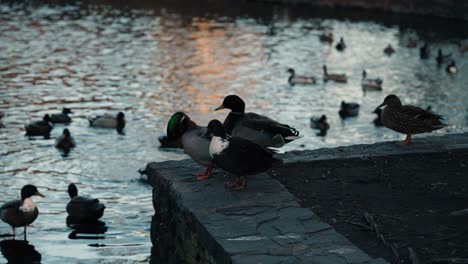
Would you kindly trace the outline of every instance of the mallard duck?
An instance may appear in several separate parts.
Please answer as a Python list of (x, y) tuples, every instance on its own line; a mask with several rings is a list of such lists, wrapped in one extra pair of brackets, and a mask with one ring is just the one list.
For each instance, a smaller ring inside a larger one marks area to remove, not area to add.
[(343, 37), (341, 37), (339, 42), (336, 44), (335, 48), (339, 51), (344, 51), (346, 49), (346, 45), (344, 41)]
[(27, 240), (27, 226), (35, 221), (39, 213), (38, 209), (33, 201), (31, 197), (36, 196), (46, 197), (40, 193), (34, 185), (29, 185), (29, 184), (22, 187), (21, 192), (21, 200), (15, 200), (9, 201), (3, 204), (0, 208), (0, 219), (11, 226), (13, 230), (13, 236), (15, 236), (15, 228), (24, 226), (24, 240)]
[(167, 135), (169, 140), (180, 138), (181, 143), (185, 153), (191, 157), (195, 162), (207, 168), (204, 173), (197, 174), (197, 180), (202, 180), (207, 179), (212, 175), (213, 163), (212, 159), (209, 153), (209, 146), (211, 139), (205, 135), (208, 128), (199, 126), (193, 121), (183, 112), (178, 112), (173, 114), (168, 123), (167, 128)]
[(319, 129), (320, 131), (321, 132), (316, 135), (322, 136), (325, 136), (327, 132), (330, 127), (329, 122), (328, 124), (326, 115), (323, 115), (319, 118), (311, 117), (310, 120), (311, 122), (310, 127), (314, 129)]
[(444, 63), (446, 63), (450, 61), (451, 59), (451, 55), (452, 57), (451, 53), (449, 54), (443, 54), (442, 50), (440, 49), (438, 49), (438, 54), (436, 58), (436, 61), (439, 66)]
[(420, 49), (420, 57), (421, 59), (425, 59), (429, 58), (430, 54), (430, 52), (429, 47), (427, 43), (425, 43)]
[(383, 81), (381, 78), (369, 79), (367, 77), (367, 73), (364, 69), (362, 73), (362, 78), (361, 83), (362, 87), (367, 90), (382, 90), (382, 87)]
[(224, 99), (222, 104), (214, 110), (230, 109), (231, 111), (223, 122), (227, 133), (233, 136), (243, 138), (252, 141), (265, 147), (280, 147), (294, 140), (299, 138), (299, 131), (288, 125), (280, 123), (265, 116), (259, 115), (255, 113), (245, 113), (245, 103), (238, 95), (227, 95)]
[(446, 66), (446, 72), (452, 75), (454, 75), (458, 72), (457, 67), (455, 63), (456, 62), (452, 60), (450, 64)]
[(374, 122), (373, 120), (374, 125), (378, 127), (383, 126), (382, 122), (381, 121), (381, 116), (382, 110), (381, 108), (377, 108), (372, 112), (378, 115), (377, 116), (374, 120)]
[(53, 125), (50, 121), (50, 117), (47, 113), (40, 122), (38, 121), (25, 125), (26, 135), (29, 136), (49, 136), (52, 129), (53, 129)]
[(78, 196), (78, 190), (75, 184), (71, 183), (68, 187), (68, 193), (71, 200), (67, 203), (66, 210), (70, 219), (70, 223), (92, 223), (96, 221), (103, 216), (104, 211), (106, 207), (97, 199), (92, 198), (83, 196)]
[(62, 111), (62, 113), (56, 114), (52, 114), (51, 117), (51, 122), (54, 123), (69, 123), (71, 122), (71, 118), (67, 115), (73, 113), (70, 108), (63, 108)]
[(120, 112), (115, 116), (113, 116), (109, 114), (98, 116), (92, 118), (88, 118), (88, 119), (90, 126), (96, 127), (107, 128), (114, 128), (121, 132), (125, 126), (126, 123), (124, 113)]
[(66, 127), (63, 131), (62, 135), (57, 138), (56, 140), (55, 147), (64, 151), (68, 152), (70, 149), (75, 147), (76, 145), (76, 144), (70, 132)]
[(320, 34), (319, 38), (321, 42), (325, 42), (331, 44), (329, 43), (333, 43), (333, 34), (330, 32), (322, 32), (324, 33)]
[(448, 126), (440, 121), (444, 118), (442, 116), (415, 106), (409, 105), (402, 105), (400, 100), (396, 95), (392, 94), (386, 97), (382, 103), (377, 108), (384, 106), (386, 106), (383, 110), (381, 116), (381, 121), (384, 126), (393, 130), (407, 135), (404, 144), (407, 145), (410, 143), (412, 135), (422, 133), (429, 132), (443, 128), (443, 127)]
[(315, 84), (316, 82), (316, 81), (315, 77), (311, 76), (307, 76), (295, 75), (295, 70), (291, 68), (290, 67), (287, 71), (289, 74), (290, 72), (290, 77), (288, 79), (288, 83), (292, 86), (294, 86), (296, 84)]
[(341, 118), (354, 117), (358, 115), (360, 106), (358, 103), (347, 103), (344, 101), (342, 101), (341, 104), (340, 111), (339, 109), (339, 114)]
[[(208, 135), (212, 134), (212, 137), (209, 148), (209, 152), (216, 165), (227, 172), (236, 176), (236, 181), (226, 186), (232, 190), (236, 190), (240, 191), (244, 190), (247, 185), (248, 180), (248, 176), (257, 174), (269, 170), (272, 166), (281, 164), (282, 160), (273, 157), (274, 152), (273, 151), (251, 141), (238, 137), (232, 137), (228, 136), (222, 123), (218, 120), (211, 120), (208, 125), (206, 134)], [(242, 183), (240, 177), (243, 176)]]
[(347, 81), (347, 76), (344, 74), (329, 74), (327, 70), (327, 66), (325, 65), (323, 65), (323, 80), (326, 82), (330, 80), (335, 81), (335, 82), (346, 83)]
[(392, 44), (388, 44), (388, 46), (384, 49), (384, 53), (389, 56), (391, 56), (395, 51), (395, 49), (390, 45)]

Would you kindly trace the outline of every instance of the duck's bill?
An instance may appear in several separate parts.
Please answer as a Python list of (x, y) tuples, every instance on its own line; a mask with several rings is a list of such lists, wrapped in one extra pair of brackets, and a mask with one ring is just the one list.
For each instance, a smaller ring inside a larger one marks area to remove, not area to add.
[(222, 103), (220, 106), (214, 109), (214, 111), (219, 111), (217, 110), (225, 109), (224, 105)]
[(46, 196), (40, 193), (41, 192), (37, 192), (34, 194), (41, 197), (45, 197)]

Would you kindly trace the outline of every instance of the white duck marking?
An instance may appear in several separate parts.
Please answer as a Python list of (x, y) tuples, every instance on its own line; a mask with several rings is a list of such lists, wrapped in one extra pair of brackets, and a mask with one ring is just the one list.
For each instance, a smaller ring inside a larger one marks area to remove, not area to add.
[(24, 200), (22, 204), (19, 208), (22, 212), (31, 212), (35, 210), (36, 206), (32, 199), (29, 197)]
[(212, 157), (213, 159), (214, 155), (219, 155), (222, 151), (228, 147), (229, 147), (229, 141), (226, 139), (220, 138), (222, 137), (213, 136), (213, 137), (210, 144), (209, 151), (211, 157)]

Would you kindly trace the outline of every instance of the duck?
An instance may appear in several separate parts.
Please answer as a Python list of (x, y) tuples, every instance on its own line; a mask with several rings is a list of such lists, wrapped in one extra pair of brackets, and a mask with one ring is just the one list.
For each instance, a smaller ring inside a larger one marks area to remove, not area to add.
[(452, 75), (454, 75), (458, 72), (457, 67), (455, 63), (456, 62), (452, 60), (450, 64), (446, 66), (446, 72)]
[(88, 119), (90, 126), (104, 128), (115, 128), (120, 132), (118, 133), (122, 132), (123, 128), (124, 128), (126, 123), (125, 118), (125, 116), (123, 112), (119, 112), (116, 116), (113, 116), (109, 114), (105, 114), (100, 116), (93, 117)]
[(13, 236), (15, 236), (15, 228), (20, 227), (24, 227), (24, 240), (27, 241), (27, 226), (34, 222), (38, 216), (39, 212), (37, 206), (32, 200), (32, 196), (46, 197), (38, 191), (36, 186), (29, 184), (22, 186), (21, 193), (21, 200), (12, 200), (5, 203), (0, 207), (0, 219), (11, 226), (13, 230)]
[(326, 115), (323, 115), (319, 118), (311, 117), (310, 120), (311, 122), (310, 127), (314, 129), (319, 129), (320, 131), (321, 132), (316, 135), (322, 136), (325, 136), (327, 132), (330, 127), (329, 122), (328, 124)]
[(336, 44), (335, 48), (339, 51), (344, 51), (346, 49), (346, 45), (344, 41), (343, 37), (341, 37), (339, 42)]
[(50, 121), (50, 117), (47, 113), (42, 120), (33, 122), (27, 125), (25, 125), (26, 135), (29, 136), (49, 136), (52, 129), (53, 129), (53, 125)]
[(320, 34), (319, 38), (321, 42), (325, 42), (330, 44), (333, 43), (333, 33), (329, 32), (322, 32), (324, 33)]
[(71, 118), (67, 115), (73, 113), (70, 108), (63, 108), (62, 111), (62, 113), (56, 114), (52, 114), (51, 117), (51, 122), (54, 123), (69, 123), (71, 122)]
[(381, 121), (381, 116), (382, 110), (381, 108), (377, 108), (372, 112), (374, 113), (378, 116), (373, 120), (373, 122), (375, 126), (379, 127), (383, 126), (383, 125)]
[(388, 46), (384, 49), (384, 53), (389, 56), (391, 56), (395, 51), (395, 49), (390, 45), (392, 44), (388, 44)]
[(76, 146), (76, 144), (69, 130), (70, 129), (65, 128), (62, 133), (63, 134), (56, 139), (55, 147), (59, 149), (63, 150), (67, 152), (68, 151)]
[(361, 83), (362, 87), (367, 90), (382, 90), (382, 88), (383, 80), (380, 78), (371, 79), (367, 78), (367, 74), (366, 70), (363, 70), (362, 74), (362, 78)]
[(214, 163), (209, 153), (209, 148), (211, 137), (206, 136), (207, 127), (199, 126), (193, 121), (183, 112), (175, 112), (169, 120), (167, 127), (167, 135), (168, 139), (173, 140), (179, 138), (183, 149), (186, 154), (191, 157), (193, 161), (206, 168), (205, 172), (197, 174), (197, 180), (205, 180), (212, 176), (212, 172)]
[(5, 127), (2, 123), (1, 120), (4, 116), (4, 113), (0, 111), (0, 128), (4, 128)]
[(423, 43), (425, 44), (420, 48), (420, 58), (423, 59), (428, 59), (430, 55), (430, 52), (429, 47), (427, 43)]
[(316, 82), (316, 78), (312, 76), (305, 76), (297, 75), (296, 76), (295, 71), (293, 68), (289, 68), (287, 71), (290, 75), (288, 79), (288, 83), (292, 86), (293, 86), (296, 84), (315, 84)]
[(223, 109), (230, 109), (231, 111), (225, 119), (224, 124), (227, 133), (233, 136), (243, 138), (265, 147), (273, 147), (278, 148), (283, 146), (288, 143), (300, 138), (298, 130), (286, 124), (280, 123), (268, 117), (253, 113), (245, 113), (245, 103), (238, 95), (227, 95), (224, 99), (222, 104), (214, 110), (217, 111)]
[(82, 196), (78, 196), (78, 189), (74, 183), (70, 183), (68, 187), (68, 192), (70, 199), (66, 207), (66, 210), (71, 223), (93, 223), (103, 216), (104, 211), (106, 207), (98, 200), (90, 197)]
[(330, 80), (337, 82), (344, 83), (348, 82), (347, 81), (347, 76), (344, 74), (329, 74), (327, 70), (327, 66), (325, 65), (323, 65), (323, 80), (326, 82)]
[(340, 111), (339, 109), (339, 114), (341, 118), (354, 117), (358, 115), (360, 106), (358, 103), (347, 103), (344, 101), (342, 101), (341, 104)]
[(403, 142), (404, 145), (410, 145), (412, 135), (416, 134), (430, 132), (448, 126), (440, 121), (444, 119), (441, 115), (436, 114), (432, 111), (428, 111), (419, 107), (410, 105), (402, 105), (401, 101), (398, 96), (391, 94), (386, 96), (384, 100), (377, 108), (387, 106), (382, 110), (381, 117), (381, 121), (384, 126), (399, 133), (406, 134), (406, 138)]
[[(228, 135), (223, 124), (218, 120), (214, 119), (209, 122), (207, 129), (207, 136), (212, 135), (209, 147), (209, 152), (215, 164), (220, 168), (227, 172), (236, 176), (236, 181), (227, 184), (226, 187), (231, 190), (242, 191), (246, 188), (248, 181), (248, 176), (266, 172), (274, 166), (278, 166), (282, 164), (282, 160), (272, 156), (275, 152), (258, 144), (246, 139), (234, 136), (232, 137)], [(241, 182), (241, 177), (243, 178)]]
[(443, 54), (442, 50), (440, 49), (438, 49), (438, 54), (436, 58), (436, 61), (439, 66), (444, 63), (446, 63), (450, 61), (451, 59), (451, 53), (449, 54)]

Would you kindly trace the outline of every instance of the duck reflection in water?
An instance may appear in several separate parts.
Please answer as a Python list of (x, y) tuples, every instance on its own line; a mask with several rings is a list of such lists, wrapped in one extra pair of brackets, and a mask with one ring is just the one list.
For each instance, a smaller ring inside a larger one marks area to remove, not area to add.
[(41, 254), (37, 251), (36, 251), (34, 246), (27, 241), (19, 240), (4, 240), (0, 242), (0, 248), (1, 252), (5, 258), (9, 263), (20, 263), (24, 264), (41, 263)]
[(67, 226), (74, 230), (69, 234), (68, 238), (71, 239), (105, 239), (105, 236), (98, 234), (103, 234), (107, 231), (108, 227), (106, 225), (104, 221), (97, 220), (93, 222), (81, 223), (73, 222), (75, 221), (72, 217), (68, 216), (66, 220)]

